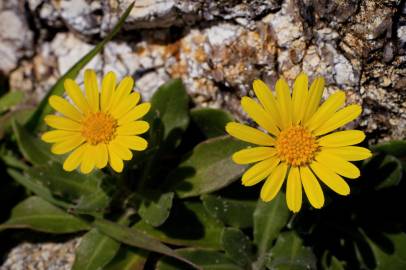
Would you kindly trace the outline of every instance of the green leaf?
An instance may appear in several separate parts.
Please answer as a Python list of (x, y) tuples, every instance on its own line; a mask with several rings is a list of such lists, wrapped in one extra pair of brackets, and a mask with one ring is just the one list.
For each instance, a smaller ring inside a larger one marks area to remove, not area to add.
[(148, 257), (149, 252), (141, 249), (136, 248), (122, 245), (118, 253), (114, 258), (103, 270), (143, 270)]
[(180, 202), (174, 206), (170, 216), (164, 224), (157, 228), (151, 226), (142, 221), (135, 224), (133, 227), (151, 236), (158, 239), (163, 242), (175, 245), (181, 245), (206, 248), (218, 249), (222, 249), (221, 237), (224, 226), (206, 212), (202, 204), (197, 202)]
[(406, 140), (395, 140), (387, 142), (371, 147), (374, 151), (383, 152), (383, 153), (392, 155), (396, 157), (406, 157)]
[(175, 196), (173, 192), (162, 193), (162, 194), (152, 191), (148, 191), (143, 197), (138, 213), (145, 222), (150, 225), (157, 227), (163, 224), (169, 216), (170, 210), (172, 206), (173, 197)]
[(163, 130), (163, 141), (165, 141), (165, 145), (170, 145), (171, 150), (172, 149), (179, 145), (182, 134), (186, 129), (189, 123), (189, 116), (188, 105), (189, 99), (183, 83), (180, 79), (174, 79), (163, 85), (156, 91), (151, 99), (151, 110), (145, 118), (151, 123), (156, 119), (160, 120), (161, 127)]
[(337, 258), (333, 256), (331, 260), (331, 263), (328, 269), (329, 270), (343, 270), (345, 269), (343, 263), (337, 259)]
[(120, 247), (120, 243), (106, 235), (102, 234), (96, 229), (92, 229), (83, 236), (77, 249), (75, 253), (75, 260), (73, 265), (72, 270), (94, 270), (101, 269), (111, 261), (118, 251)]
[(201, 198), (205, 207), (205, 208), (210, 215), (223, 222), (224, 224), (239, 228), (248, 228), (253, 226), (253, 214), (257, 203), (254, 201), (245, 201), (229, 199), (223, 198), (219, 196), (209, 195), (202, 195)]
[(50, 152), (50, 145), (40, 140), (39, 138), (35, 137), (30, 133), (22, 126), (17, 123), (17, 121), (13, 121), (12, 126), (13, 124), (13, 129), (16, 136), (18, 145), (21, 152), (26, 159), (32, 163), (38, 165), (42, 165), (57, 157)]
[(12, 91), (14, 92), (10, 92), (0, 97), (0, 114), (8, 110), (12, 107), (18, 104), (23, 100), (24, 96), (23, 92), (19, 91)]
[(316, 269), (316, 259), (311, 249), (308, 247), (303, 246), (302, 239), (293, 232), (286, 232), (280, 234), (275, 245), (271, 250), (269, 254), (268, 260), (266, 265), (268, 269), (277, 270), (291, 270)]
[(45, 96), (28, 122), (27, 126), (29, 130), (36, 130), (42, 125), (43, 119), (45, 115), (49, 114), (52, 110), (49, 104), (48, 105), (48, 100), (51, 95), (62, 95), (64, 91), (64, 87), (63, 84), (66, 79), (75, 79), (79, 73), (81, 69), (93, 59), (103, 48), (120, 30), (129, 14), (132, 9), (135, 2), (133, 2), (126, 10), (121, 17), (111, 32), (99, 43), (89, 52), (84, 56), (62, 76), (56, 83), (48, 92)]
[(75, 171), (71, 172), (67, 172), (63, 170), (60, 164), (53, 163), (47, 166), (35, 167), (27, 171), (28, 175), (40, 182), (51, 190), (54, 195), (64, 198), (72, 202), (73, 206), (72, 209), (82, 212), (101, 212), (108, 206), (110, 199), (106, 193), (101, 187), (103, 178), (102, 172), (85, 175)]
[(180, 198), (185, 198), (208, 193), (218, 190), (228, 185), (239, 178), (246, 166), (236, 165), (231, 159), (231, 155), (235, 152), (247, 146), (247, 144), (243, 142), (235, 140), (227, 136), (210, 139), (197, 145), (187, 159), (179, 165), (180, 166), (168, 176), (169, 182), (171, 186), (170, 190), (174, 190)]
[(65, 208), (69, 208), (73, 206), (70, 204), (60, 200), (54, 198), (50, 190), (37, 180), (30, 177), (22, 174), (16, 170), (9, 168), (8, 170), (7, 168), (7, 173), (17, 182), (23, 186), (27, 189), (40, 197), (48, 202), (53, 204), (54, 205)]
[(378, 190), (384, 188), (395, 186), (396, 186), (401, 182), (403, 173), (402, 169), (402, 165), (398, 158), (393, 157), (395, 156), (386, 155), (381, 163), (380, 163), (375, 175), (378, 179), (382, 179), (380, 183), (375, 187)]
[[(214, 251), (189, 248), (184, 249), (180, 249), (176, 250), (179, 254), (200, 266), (205, 270), (243, 270), (243, 268), (235, 264), (228, 258), (222, 253)], [(178, 270), (191, 269), (186, 265), (169, 257), (165, 257), (157, 262), (156, 270)]]
[(382, 250), (375, 244), (371, 240), (369, 242), (375, 255), (376, 263), (377, 265), (376, 270), (391, 270), (406, 269), (406, 233), (400, 233), (398, 234), (386, 234), (386, 236), (393, 245), (393, 252), (389, 253)]
[(271, 202), (266, 203), (259, 200), (256, 208), (254, 212), (254, 242), (258, 248), (258, 258), (255, 264), (259, 267), (256, 269), (261, 269), (264, 262), (266, 254), (272, 246), (274, 241), (278, 236), (282, 228), (287, 224), (290, 214), (285, 202), (285, 198), (284, 193), (280, 192)]
[(34, 230), (45, 232), (58, 234), (61, 233), (71, 233), (89, 229), (89, 225), (80, 219), (73, 216), (45, 201), (39, 197), (32, 196), (17, 205), (12, 211), (10, 219), (0, 226), (0, 230), (11, 228), (28, 228)]
[(231, 259), (239, 265), (246, 267), (251, 264), (253, 247), (251, 240), (241, 231), (235, 228), (226, 228), (223, 233), (222, 238), (223, 246), (226, 253)]
[(227, 112), (223, 110), (210, 108), (197, 108), (192, 110), (191, 111), (191, 120), (207, 138), (212, 138), (214, 137), (226, 135), (225, 129), (225, 125), (229, 122), (234, 120), (232, 116)]
[(129, 228), (125, 226), (105, 220), (99, 219), (94, 222), (95, 226), (103, 233), (113, 238), (122, 243), (132, 246), (159, 253), (176, 258), (189, 264), (195, 267), (195, 265), (186, 259), (179, 255), (173, 250), (156, 239), (152, 238), (145, 234), (134, 228)]

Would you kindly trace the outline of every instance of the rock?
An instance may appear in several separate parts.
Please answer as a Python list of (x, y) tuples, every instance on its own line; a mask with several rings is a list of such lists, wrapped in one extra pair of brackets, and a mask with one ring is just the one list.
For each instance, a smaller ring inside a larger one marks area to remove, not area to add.
[(32, 55), (33, 51), (33, 34), (29, 28), (26, 18), (24, 16), (24, 11), (21, 6), (20, 7), (16, 1), (10, 1), (1, 5), (0, 7), (0, 73), (8, 74), (12, 70), (16, 68), (20, 59), (24, 57), (28, 57)]

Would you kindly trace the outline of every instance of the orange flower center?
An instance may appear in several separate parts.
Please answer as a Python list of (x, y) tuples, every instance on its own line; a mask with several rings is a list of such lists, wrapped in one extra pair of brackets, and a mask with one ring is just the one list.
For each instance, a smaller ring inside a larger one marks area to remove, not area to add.
[(304, 165), (309, 163), (313, 160), (316, 153), (318, 149), (318, 145), (316, 140), (314, 136), (305, 128), (301, 126), (294, 126), (281, 131), (277, 138), (276, 143), (276, 147), (277, 153), (280, 159), (284, 161), (293, 166), (297, 166)]
[(93, 145), (96, 145), (100, 143), (107, 143), (111, 141), (115, 136), (117, 125), (117, 120), (110, 116), (110, 115), (103, 112), (97, 112), (95, 113), (91, 113), (86, 116), (82, 122), (82, 131), (81, 129), (82, 134), (89, 143)]

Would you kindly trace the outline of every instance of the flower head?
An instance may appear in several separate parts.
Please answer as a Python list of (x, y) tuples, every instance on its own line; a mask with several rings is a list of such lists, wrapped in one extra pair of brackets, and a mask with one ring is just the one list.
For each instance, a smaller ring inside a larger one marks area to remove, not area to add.
[(226, 131), (236, 138), (259, 146), (248, 148), (234, 153), (233, 158), (234, 162), (241, 164), (256, 163), (245, 172), (242, 177), (242, 183), (246, 186), (254, 185), (267, 178), (261, 190), (260, 196), (263, 201), (271, 201), (281, 189), (283, 182), (287, 177), (286, 192), (287, 206), (294, 212), (299, 212), (302, 202), (302, 186), (311, 205), (316, 208), (321, 208), (324, 203), (324, 196), (319, 181), (340, 195), (347, 195), (351, 192), (349, 186), (343, 177), (354, 179), (360, 176), (360, 170), (350, 162), (369, 158), (372, 154), (368, 149), (352, 145), (359, 143), (364, 140), (365, 135), (362, 131), (351, 130), (332, 132), (336, 129), (350, 122), (359, 116), (362, 108), (356, 104), (341, 108), (345, 102), (345, 95), (344, 91), (338, 91), (331, 95), (324, 103), (320, 104), (324, 88), (324, 79), (320, 77), (315, 79), (308, 90), (308, 77), (302, 73), (296, 78), (291, 95), (288, 85), (284, 79), (279, 79), (276, 84), (276, 97), (263, 81), (255, 80), (253, 84), (254, 91), (259, 103), (248, 97), (243, 97), (241, 101), (242, 107), (253, 120), (266, 132), (238, 123), (232, 122), (227, 124)]
[(123, 168), (123, 160), (129, 160), (133, 157), (131, 150), (141, 151), (147, 149), (147, 141), (137, 135), (144, 133), (150, 128), (147, 122), (138, 120), (150, 110), (150, 103), (144, 103), (137, 105), (140, 99), (140, 94), (132, 91), (134, 83), (132, 77), (126, 77), (116, 86), (116, 75), (111, 71), (103, 78), (100, 94), (96, 74), (93, 70), (86, 70), (84, 76), (85, 94), (73, 80), (69, 79), (65, 80), (64, 85), (66, 92), (72, 103), (58, 96), (52, 95), (49, 100), (49, 105), (62, 115), (47, 115), (45, 121), (49, 126), (56, 129), (42, 134), (42, 140), (53, 144), (51, 151), (55, 154), (64, 154), (71, 152), (63, 164), (63, 168), (67, 171), (75, 170), (80, 165), (81, 172), (89, 174), (95, 167), (101, 169), (109, 164), (117, 172), (121, 172)]

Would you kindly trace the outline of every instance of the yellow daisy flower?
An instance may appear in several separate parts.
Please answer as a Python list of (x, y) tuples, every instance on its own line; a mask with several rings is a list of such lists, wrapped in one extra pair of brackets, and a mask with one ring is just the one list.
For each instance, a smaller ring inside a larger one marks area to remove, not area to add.
[(141, 151), (147, 148), (147, 141), (137, 135), (144, 133), (150, 128), (147, 122), (138, 120), (146, 114), (151, 107), (150, 103), (144, 103), (137, 105), (140, 99), (140, 94), (132, 91), (134, 83), (133, 79), (127, 76), (116, 86), (116, 75), (112, 72), (107, 73), (102, 82), (100, 95), (95, 70), (86, 70), (84, 76), (85, 95), (75, 81), (68, 79), (64, 81), (64, 87), (68, 96), (72, 100), (73, 104), (59, 96), (54, 95), (49, 98), (49, 105), (62, 115), (49, 115), (45, 117), (45, 122), (51, 127), (57, 129), (42, 134), (42, 140), (53, 144), (51, 150), (55, 154), (61, 155), (72, 151), (64, 162), (63, 167), (65, 171), (73, 171), (80, 165), (81, 173), (90, 173), (95, 167), (101, 169), (109, 164), (116, 172), (121, 172), (123, 168), (123, 160), (130, 160), (132, 156), (131, 150)]
[(360, 170), (350, 162), (369, 158), (372, 154), (368, 149), (351, 145), (362, 142), (366, 135), (360, 130), (349, 130), (330, 133), (334, 130), (350, 122), (359, 116), (361, 112), (361, 107), (355, 104), (342, 108), (345, 102), (345, 95), (344, 91), (338, 91), (331, 95), (324, 103), (320, 105), (324, 87), (324, 79), (320, 77), (315, 79), (308, 90), (308, 77), (304, 74), (300, 74), (295, 80), (292, 96), (288, 85), (284, 79), (279, 79), (276, 84), (276, 98), (264, 82), (256, 79), (253, 83), (253, 89), (260, 104), (248, 97), (242, 97), (241, 104), (243, 109), (266, 132), (238, 123), (232, 122), (227, 124), (226, 131), (233, 137), (260, 146), (245, 149), (237, 152), (232, 157), (235, 163), (244, 164), (257, 163), (248, 169), (242, 176), (242, 183), (246, 186), (252, 186), (267, 178), (261, 190), (260, 196), (263, 201), (271, 201), (280, 190), (287, 175), (286, 194), (286, 199), (289, 209), (296, 213), (300, 210), (302, 202), (302, 186), (311, 205), (316, 208), (321, 208), (324, 203), (324, 196), (318, 179), (338, 194), (347, 196), (350, 192), (349, 186), (342, 177), (353, 179), (360, 176)]

